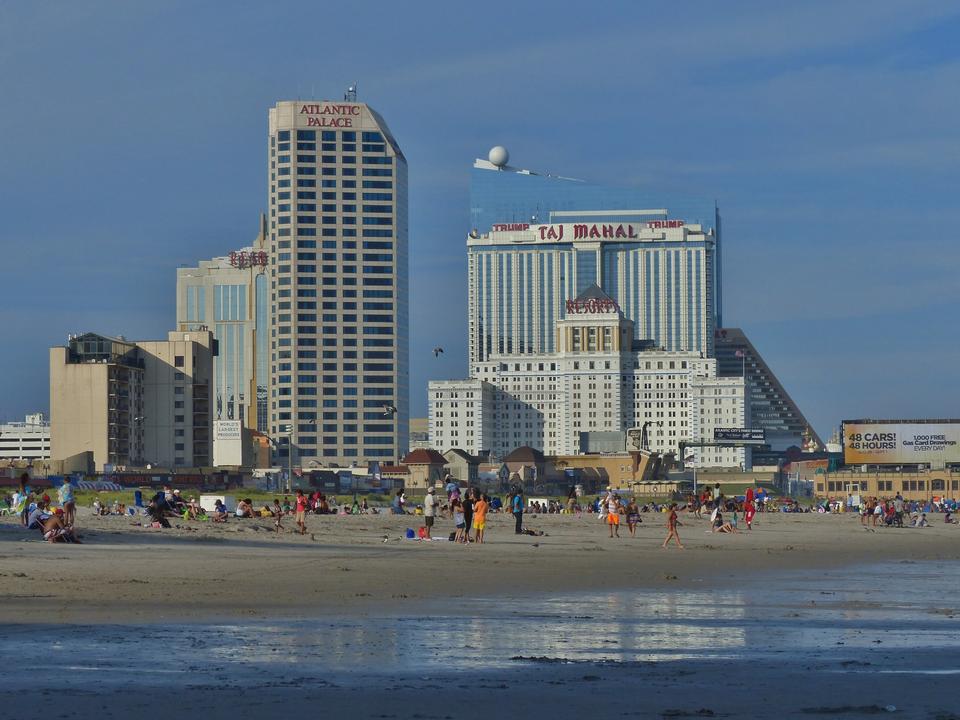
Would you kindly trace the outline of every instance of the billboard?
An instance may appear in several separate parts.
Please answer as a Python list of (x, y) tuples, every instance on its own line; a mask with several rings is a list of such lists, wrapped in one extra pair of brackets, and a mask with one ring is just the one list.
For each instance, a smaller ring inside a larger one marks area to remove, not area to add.
[(761, 444), (765, 442), (765, 430), (762, 428), (714, 428), (714, 441), (732, 441), (744, 443), (754, 443)]
[(213, 447), (213, 463), (215, 467), (228, 466), (240, 466), (244, 465), (243, 431), (241, 421), (237, 420), (216, 420), (213, 424), (214, 428)]
[(843, 421), (843, 441), (844, 463), (848, 465), (867, 464), (930, 464), (937, 465), (960, 462), (960, 420), (925, 423), (893, 422), (889, 423), (848, 421)]

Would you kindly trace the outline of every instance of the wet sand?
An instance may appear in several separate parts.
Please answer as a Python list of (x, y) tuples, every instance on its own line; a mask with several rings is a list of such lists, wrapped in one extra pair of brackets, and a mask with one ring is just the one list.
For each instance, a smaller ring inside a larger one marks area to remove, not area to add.
[[(271, 718), (283, 714), (359, 718), (828, 718), (896, 717), (953, 720), (960, 718), (955, 682), (960, 673), (957, 528), (869, 533), (853, 519), (769, 517), (752, 537), (718, 537), (686, 525), (686, 553), (660, 551), (652, 528), (643, 539), (610, 541), (596, 522), (552, 517), (558, 528), (536, 546), (507, 535), (505, 521), (498, 542), (475, 548), (369, 539), (364, 518), (325, 518), (332, 522), (357, 520), (354, 530), (331, 524), (342, 544), (329, 546), (318, 540), (197, 541), (190, 530), (153, 537), (121, 531), (122, 543), (68, 547), (3, 541), (2, 616), (15, 606), (19, 619), (4, 625), (0, 653), (7, 661), (0, 690), (0, 709), (19, 720), (57, 718)], [(37, 587), (60, 580), (7, 572), (13, 557), (33, 569), (49, 561), (63, 577), (79, 569), (107, 575), (97, 612), (65, 607), (66, 623), (23, 616), (27, 598), (9, 598), (10, 577)], [(163, 575), (143, 581), (128, 568), (143, 552), (167, 574), (166, 558), (235, 573), (263, 556), (282, 555), (276, 574), (247, 583), (220, 576), (217, 599), (235, 605), (214, 610), (205, 594), (197, 604), (189, 585)], [(291, 578), (306, 571), (314, 586), (335, 585), (310, 607), (291, 597)], [(258, 609), (233, 586), (250, 593), (260, 584), (275, 601)], [(939, 560), (893, 559), (902, 555), (950, 557)], [(127, 596), (139, 598), (135, 610), (124, 610)], [(393, 577), (385, 589), (373, 570)], [(477, 591), (463, 594), (461, 580)], [(140, 621), (131, 617), (152, 608)]]
[[(491, 515), (486, 544), (463, 546), (443, 541), (426, 543), (401, 539), (405, 528), (418, 526), (420, 518), (387, 515), (309, 516), (307, 536), (292, 534), (293, 519), (285, 521), (288, 530), (277, 537), (269, 520), (230, 520), (226, 525), (180, 521), (180, 529), (156, 530), (132, 526), (126, 517), (94, 517), (81, 508), (79, 521), (85, 545), (40, 543), (38, 532), (23, 532), (12, 518), (0, 518), (0, 615), (6, 623), (163, 623), (173, 620), (206, 622), (243, 619), (320, 617), (347, 611), (358, 616), (413, 611), (424, 601), (460, 602), (473, 597), (506, 597), (583, 591), (675, 588), (730, 587), (768, 571), (841, 567), (883, 561), (960, 559), (960, 526), (945, 525), (937, 514), (931, 528), (864, 530), (855, 515), (761, 514), (753, 531), (731, 536), (710, 533), (708, 521), (683, 516), (681, 534), (687, 550), (661, 549), (666, 516), (647, 514), (634, 539), (621, 526), (621, 539), (609, 539), (607, 529), (594, 516), (527, 516), (525, 526), (546, 531), (546, 537), (514, 536), (512, 515)], [(440, 519), (434, 535), (445, 537), (453, 530), (451, 520)]]

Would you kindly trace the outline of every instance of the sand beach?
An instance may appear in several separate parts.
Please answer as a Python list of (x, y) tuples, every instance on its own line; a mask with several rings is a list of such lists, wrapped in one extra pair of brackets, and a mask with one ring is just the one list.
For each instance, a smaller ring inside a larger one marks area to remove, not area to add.
[[(280, 712), (315, 712), (321, 704), (330, 717), (582, 717), (587, 711), (618, 717), (858, 717), (896, 711), (902, 717), (960, 718), (960, 705), (946, 689), (960, 672), (960, 603), (955, 593), (960, 557), (960, 527), (935, 521), (930, 529), (863, 529), (856, 515), (760, 514), (753, 533), (711, 534), (708, 521), (682, 516), (685, 551), (661, 549), (666, 516), (646, 514), (635, 538), (611, 539), (595, 516), (528, 516), (525, 525), (545, 532), (539, 537), (513, 535), (511, 515), (491, 515), (486, 545), (402, 540), (405, 530), (420, 524), (414, 515), (308, 516), (308, 535), (275, 534), (269, 520), (231, 520), (225, 525), (181, 521), (168, 531), (137, 527), (124, 517), (95, 517), (80, 510), (83, 545), (51, 545), (21, 530), (11, 518), (0, 518), (0, 609), (6, 630), (0, 641), (4, 656), (17, 658), (0, 693), (0, 706), (17, 709), (16, 718), (49, 717), (29, 700), (38, 674), (56, 673), (58, 717), (152, 717), (168, 713), (149, 699), (174, 695), (178, 706), (209, 718), (272, 717)], [(453, 523), (440, 518), (435, 535), (445, 537)]]

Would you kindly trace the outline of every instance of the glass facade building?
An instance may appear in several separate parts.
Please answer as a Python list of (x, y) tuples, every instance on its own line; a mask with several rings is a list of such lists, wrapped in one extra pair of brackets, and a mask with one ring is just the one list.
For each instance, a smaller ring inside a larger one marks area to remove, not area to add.
[(637, 341), (668, 350), (712, 354), (714, 333), (720, 316), (720, 217), (714, 202), (694, 198), (659, 195), (629, 188), (610, 187), (494, 166), (478, 159), (471, 173), (471, 232), (468, 241), (470, 362), (475, 363), (500, 355), (556, 352), (555, 323), (567, 315), (566, 303), (594, 284), (603, 289), (635, 324)]
[(302, 467), (397, 459), (407, 450), (409, 382), (408, 371), (408, 271), (407, 164), (403, 154), (382, 118), (366, 104), (354, 102), (282, 101), (269, 110), (268, 152), (270, 355), (269, 433), (278, 444), (278, 462)]
[(267, 431), (268, 342), (269, 318), (267, 263), (268, 259), (265, 249), (265, 220), (261, 217), (261, 231), (253, 245), (232, 252), (228, 255), (200, 262), (197, 267), (179, 268), (177, 272), (177, 328), (182, 331), (211, 330), (218, 346), (218, 352), (214, 358), (211, 400), (212, 420), (240, 420), (244, 426), (263, 432)]
[(562, 213), (563, 222), (586, 222), (596, 218), (599, 211), (607, 222), (625, 222), (638, 217), (634, 214), (622, 215), (614, 211), (646, 209), (649, 220), (683, 219), (686, 223), (701, 225), (706, 233), (713, 235), (716, 259), (712, 272), (713, 301), (718, 325), (722, 326), (722, 234), (720, 213), (716, 202), (706, 198), (666, 192), (653, 192), (637, 188), (596, 184), (559, 176), (547, 175), (507, 167), (499, 168), (486, 161), (477, 160), (471, 171), (470, 207), (471, 229), (480, 234), (489, 232), (496, 224), (517, 223), (536, 225), (559, 221)]

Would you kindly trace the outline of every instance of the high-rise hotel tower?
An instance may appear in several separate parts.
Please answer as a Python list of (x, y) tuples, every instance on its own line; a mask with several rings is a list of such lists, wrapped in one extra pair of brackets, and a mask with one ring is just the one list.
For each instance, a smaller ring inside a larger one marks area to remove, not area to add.
[(498, 356), (557, 352), (555, 324), (569, 313), (566, 304), (594, 284), (600, 287), (635, 324), (636, 338), (666, 350), (712, 354), (715, 328), (719, 325), (721, 304), (720, 219), (718, 208), (712, 201), (628, 188), (606, 187), (509, 167), (506, 149), (492, 149), (489, 160), (476, 160), (471, 177), (471, 231), (467, 241), (469, 284), (469, 355), (471, 374), (476, 374), (477, 364)]
[(366, 104), (353, 101), (282, 101), (269, 110), (268, 148), (271, 336), (270, 341), (270, 435), (278, 443), (278, 462), (302, 468), (398, 458), (408, 449), (408, 268), (407, 163), (384, 120)]

